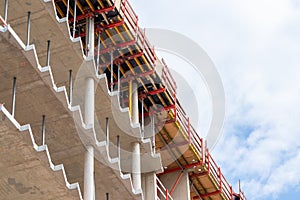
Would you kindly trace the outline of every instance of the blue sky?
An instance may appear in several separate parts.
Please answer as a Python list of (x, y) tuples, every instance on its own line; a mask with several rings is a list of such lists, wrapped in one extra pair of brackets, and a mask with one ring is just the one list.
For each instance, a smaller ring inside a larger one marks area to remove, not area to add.
[[(275, 199), (298, 200), (300, 196), (300, 130), (299, 126), (300, 116), (300, 0), (229, 0), (225, 1), (209, 0), (189, 0), (185, 1), (167, 0), (130, 0), (139, 16), (141, 27), (172, 29), (191, 38), (204, 48), (216, 65), (224, 84), (226, 99), (226, 120), (224, 124), (223, 136), (214, 150), (213, 154), (229, 181), (236, 187), (239, 178), (242, 182), (242, 186), (249, 200), (266, 200)], [(205, 111), (200, 116), (200, 121), (206, 121), (205, 116), (211, 116), (204, 102), (199, 102), (199, 108)], [(177, 62), (167, 60), (170, 64), (174, 66)]]

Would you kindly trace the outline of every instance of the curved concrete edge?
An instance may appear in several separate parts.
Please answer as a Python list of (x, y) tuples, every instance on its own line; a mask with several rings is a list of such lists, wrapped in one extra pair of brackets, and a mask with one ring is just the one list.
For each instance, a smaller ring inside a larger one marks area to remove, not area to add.
[(48, 147), (47, 145), (38, 146), (35, 141), (32, 130), (30, 124), (23, 125), (21, 126), (16, 120), (7, 110), (1, 103), (0, 106), (0, 110), (12, 123), (18, 130), (22, 132), (24, 131), (28, 131), (30, 135), (31, 141), (34, 149), (38, 152), (40, 152), (45, 151), (47, 156), (50, 167), (53, 171), (57, 171), (61, 170), (62, 171), (65, 182), (67, 188), (71, 190), (72, 189), (77, 189), (80, 200), (84, 200), (83, 199), (79, 184), (78, 182), (74, 183), (69, 183), (63, 164), (55, 165), (53, 164)]
[[(105, 147), (107, 160), (112, 164), (116, 164), (117, 168), (113, 168), (119, 170), (119, 174), (122, 179), (125, 180), (129, 179), (130, 184), (125, 183), (126, 186), (131, 185), (131, 190), (134, 195), (141, 195), (142, 199), (144, 199), (142, 190), (136, 191), (133, 187), (132, 179), (130, 174), (123, 174), (122, 172), (120, 158), (111, 158), (109, 154), (109, 147), (107, 141), (98, 141), (96, 136), (96, 132), (94, 126), (88, 125), (84, 123), (83, 117), (81, 109), (79, 105), (75, 106), (71, 106), (69, 102), (67, 91), (65, 86), (57, 87), (54, 80), (51, 68), (51, 66), (47, 66), (43, 67), (40, 65), (35, 47), (35, 45), (26, 46), (12, 28), (8, 24), (4, 29), (3, 33), (7, 32), (11, 34), (18, 44), (25, 52), (29, 52), (33, 53), (34, 59), (39, 71), (42, 72), (49, 72), (50, 77), (52, 85), (54, 91), (58, 93), (62, 92), (64, 93), (67, 104), (70, 111), (78, 113), (80, 119), (81, 125), (85, 130), (92, 130), (92, 136), (94, 143), (97, 147), (97, 150), (100, 150), (104, 145)], [(39, 152), (40, 151), (46, 151), (50, 165), (51, 169), (55, 171), (60, 170), (64, 171), (63, 172), (66, 183), (66, 186), (70, 189), (77, 188), (81, 199), (82, 200), (82, 195), (78, 183), (71, 184), (68, 182), (63, 164), (57, 165), (55, 166), (52, 162), (49, 151), (47, 145), (39, 146), (35, 143), (31, 128), (29, 124), (21, 126), (4, 107), (0, 103), (1, 109), (4, 113), (21, 132), (27, 130), (30, 132), (30, 136), (33, 144), (34, 149)], [(106, 79), (106, 75), (102, 74), (97, 76), (98, 79)], [(24, 55), (28, 60), (33, 61), (30, 59), (28, 59), (28, 54), (24, 53)]]
[[(122, 108), (119, 100), (120, 98), (118, 92), (111, 92), (109, 88), (108, 87), (108, 82), (105, 74), (99, 74), (97, 73), (95, 63), (93, 68), (97, 79), (101, 82), (100, 79), (104, 78), (106, 84), (101, 86), (104, 90), (105, 86), (109, 96), (114, 98), (112, 98), (112, 100), (117, 103), (119, 110), (118, 116), (123, 116), (130, 123), (126, 123), (126, 124), (131, 127), (126, 127), (133, 129), (133, 136), (139, 136), (135, 138), (141, 138), (140, 142), (141, 140), (143, 147), (147, 150), (145, 151), (150, 152), (152, 157), (155, 158), (161, 158), (160, 154), (155, 153), (154, 149), (152, 148), (151, 141), (150, 139), (144, 139), (143, 137), (141, 128), (139, 123), (137, 124), (133, 124), (129, 113), (129, 109), (128, 107), (124, 108)], [(84, 51), (81, 38), (79, 37), (75, 38), (71, 36), (70, 27), (68, 21), (68, 15), (64, 18), (59, 18), (56, 11), (55, 4), (54, 0), (40, 0), (45, 3), (47, 3), (45, 4), (51, 3), (53, 13), (50, 13), (50, 17), (51, 16), (60, 24), (64, 24), (64, 27), (60, 26), (59, 27), (63, 32), (67, 32), (70, 40), (74, 43), (80, 42), (81, 51), (81, 55), (84, 60), (87, 60), (87, 58), (84, 54)], [(124, 118), (120, 119), (117, 120), (119, 121), (115, 121), (117, 125), (121, 123), (120, 122), (124, 121)], [(69, 13), (69, 1), (71, 0), (68, 0), (67, 13)], [(157, 171), (163, 171), (163, 168), (162, 168)], [(53, 79), (53, 76), (50, 77)], [(125, 115), (122, 114), (125, 113)], [(54, 84), (54, 79), (53, 82)], [(67, 100), (68, 102), (68, 97)]]

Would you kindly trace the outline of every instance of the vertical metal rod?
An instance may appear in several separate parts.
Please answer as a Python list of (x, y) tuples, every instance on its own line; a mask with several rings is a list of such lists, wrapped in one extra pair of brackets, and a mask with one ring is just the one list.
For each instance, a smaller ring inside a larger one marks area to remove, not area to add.
[(100, 43), (101, 39), (100, 41), (101, 37), (100, 39), (101, 31), (99, 31), (98, 33), (98, 37), (97, 41), (98, 39), (97, 48), (97, 57), (96, 70), (98, 76), (98, 72), (100, 60)]
[(110, 80), (111, 88), (111, 92), (113, 92), (113, 73), (114, 75), (113, 68), (113, 49), (111, 52), (111, 69), (110, 67), (111, 71), (110, 69), (111, 73), (111, 82)]
[(120, 137), (121, 136), (117, 135), (117, 143), (118, 155), (119, 160), (120, 158)]
[(110, 143), (109, 142), (109, 119), (110, 118), (106, 117), (106, 144)]
[(27, 35), (26, 42), (26, 46), (29, 46), (30, 40), (30, 16), (31, 12), (29, 10), (28, 12), (27, 27)]
[(109, 193), (106, 193), (106, 200), (109, 200)]
[(143, 97), (141, 101), (141, 105), (142, 109), (141, 107), (142, 121), (142, 137), (144, 138), (145, 137), (144, 124), (144, 99)]
[(15, 111), (15, 106), (16, 92), (16, 77), (13, 77), (13, 89), (12, 93), (13, 91), (12, 98), (12, 109), (11, 113), (12, 117), (14, 117)]
[(152, 147), (154, 150), (155, 146), (155, 116), (153, 112), (151, 123), (152, 121)]
[(46, 62), (46, 66), (50, 66), (50, 40), (47, 40), (47, 55)]
[[(118, 87), (117, 90), (118, 88), (118, 93), (119, 99), (120, 97), (120, 63), (118, 66), (118, 81), (117, 85), (118, 83)], [(119, 100), (120, 103), (120, 99)]]
[(78, 36), (81, 37), (80, 34), (81, 36), (81, 25), (79, 23), (78, 28)]
[(124, 105), (124, 92), (122, 91), (120, 91), (120, 96), (121, 100), (120, 98), (121, 106), (122, 108), (126, 107)]
[(72, 85), (72, 70), (69, 70), (69, 103), (71, 107), (72, 105), (72, 95), (73, 91), (71, 90), (73, 90)]
[(73, 38), (75, 38), (76, 26), (76, 16), (77, 18), (76, 14), (77, 0), (74, 0), (74, 14), (73, 29)]
[(70, 3), (70, 0), (67, 0), (67, 11), (66, 18), (68, 21), (69, 17)]
[(42, 145), (45, 145), (45, 115), (43, 115), (42, 118)]
[(5, 0), (4, 14), (4, 19), (5, 23), (7, 23), (7, 19), (8, 7), (8, 0)]
[(130, 117), (132, 117), (132, 82), (130, 79), (129, 84), (129, 94), (128, 95), (129, 101), (128, 104), (129, 102), (129, 107)]
[(87, 19), (86, 17), (86, 30), (87, 28), (86, 33), (86, 54), (87, 58), (89, 56), (90, 42), (90, 38), (91, 32), (90, 34), (91, 29), (91, 25), (90, 18), (89, 16)]

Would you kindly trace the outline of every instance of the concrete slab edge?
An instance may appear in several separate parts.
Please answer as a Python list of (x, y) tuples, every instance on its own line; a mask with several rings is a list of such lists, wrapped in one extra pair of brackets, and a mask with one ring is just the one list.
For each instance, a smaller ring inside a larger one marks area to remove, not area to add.
[(55, 165), (53, 163), (47, 145), (38, 146), (35, 141), (32, 130), (30, 124), (23, 125), (21, 126), (16, 120), (7, 110), (1, 103), (0, 106), (0, 110), (11, 122), (20, 132), (27, 131), (28, 131), (30, 136), (33, 147), (36, 150), (34, 151), (40, 152), (45, 151), (47, 156), (50, 167), (53, 171), (57, 171), (61, 170), (63, 174), (64, 180), (67, 188), (70, 189), (77, 189), (79, 197), (80, 200), (84, 200), (83, 199), (79, 185), (79, 183), (78, 182), (74, 183), (69, 183), (66, 174), (63, 164)]
[[(117, 163), (119, 174), (122, 179), (125, 180), (129, 179), (130, 184), (132, 193), (136, 195), (141, 195), (143, 200), (143, 194), (142, 190), (136, 191), (133, 187), (132, 179), (130, 174), (123, 174), (121, 167), (120, 158), (111, 158), (109, 154), (108, 148), (108, 144), (104, 141), (98, 141), (96, 137), (96, 132), (94, 126), (86, 125), (84, 122), (82, 113), (81, 109), (79, 105), (73, 106), (70, 105), (66, 88), (65, 86), (57, 87), (55, 83), (52, 71), (50, 66), (41, 67), (38, 58), (36, 50), (35, 45), (26, 46), (22, 41), (14, 30), (8, 24), (3, 32), (4, 34), (7, 30), (10, 33), (23, 50), (25, 50), (24, 55), (25, 57), (30, 56), (26, 52), (33, 52), (35, 59), (37, 65), (40, 72), (47, 72), (48, 70), (51, 80), (53, 90), (58, 93), (63, 92), (66, 99), (67, 104), (70, 111), (74, 112), (78, 112), (80, 119), (82, 127), (87, 130), (92, 129), (94, 141), (99, 150), (102, 146), (106, 146), (106, 156), (111, 164)], [(80, 195), (80, 199), (82, 199), (80, 188), (78, 183), (70, 184), (67, 180), (66, 174), (62, 165), (55, 166), (53, 165), (47, 145), (41, 146), (37, 146), (34, 139), (32, 134), (30, 125), (29, 124), (21, 126), (11, 115), (6, 109), (1, 110), (5, 110), (9, 117), (8, 117), (15, 125), (21, 131), (29, 130), (30, 136), (33, 143), (34, 149), (37, 151), (46, 151), (50, 165), (51, 169), (55, 171), (60, 169), (63, 170), (64, 177), (66, 181), (66, 186), (70, 189), (74, 188), (78, 188), (78, 191)], [(97, 78), (100, 79), (104, 78), (107, 84), (107, 79), (105, 74), (99, 75), (98, 73)], [(109, 90), (108, 93), (112, 93)]]

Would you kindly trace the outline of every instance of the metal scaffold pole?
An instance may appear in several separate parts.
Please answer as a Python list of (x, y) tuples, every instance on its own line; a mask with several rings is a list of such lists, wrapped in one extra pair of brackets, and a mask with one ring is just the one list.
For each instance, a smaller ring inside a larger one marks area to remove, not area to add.
[(13, 77), (13, 84), (12, 99), (12, 109), (11, 114), (14, 118), (15, 110), (15, 106), (16, 92), (16, 77)]
[(8, 7), (8, 0), (5, 0), (4, 14), (4, 19), (5, 23), (7, 23), (7, 19)]
[(72, 105), (72, 101), (73, 89), (72, 70), (69, 70), (69, 103), (71, 107)]
[(121, 85), (120, 76), (120, 63), (118, 66), (118, 95), (120, 98), (120, 83)]
[(50, 66), (50, 40), (48, 40), (47, 43), (47, 55), (46, 62), (46, 66)]
[(74, 14), (73, 29), (73, 38), (75, 38), (76, 26), (76, 14), (77, 0), (74, 0)]
[(141, 103), (142, 101), (141, 106), (141, 113), (142, 117), (141, 115), (142, 121), (142, 126), (141, 124), (142, 128), (142, 137), (144, 138), (145, 137), (144, 122), (144, 100), (142, 97)]
[(113, 73), (114, 75), (113, 68), (113, 49), (111, 52), (110, 58), (111, 57), (110, 71), (111, 73), (110, 80), (110, 84), (111, 92), (113, 92)]
[(99, 30), (98, 35), (98, 37), (97, 42), (98, 40), (97, 45), (97, 56), (96, 69), (96, 73), (98, 76), (99, 71), (98, 73), (99, 69), (100, 59), (100, 50), (101, 40), (100, 35), (101, 37), (101, 33)]
[(42, 145), (45, 145), (45, 115), (43, 115), (42, 118)]
[(27, 27), (27, 32), (26, 45), (28, 48), (30, 41), (30, 16), (31, 12), (29, 10), (28, 12)]

